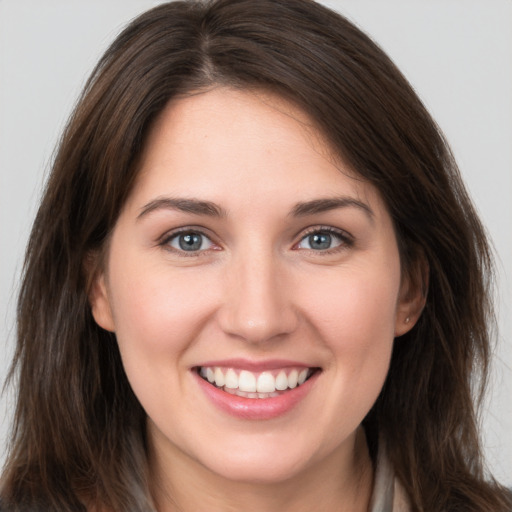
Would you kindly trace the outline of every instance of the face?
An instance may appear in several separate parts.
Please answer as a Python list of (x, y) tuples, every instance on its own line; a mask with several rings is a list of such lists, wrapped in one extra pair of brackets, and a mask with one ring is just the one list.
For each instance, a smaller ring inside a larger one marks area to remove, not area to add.
[(331, 155), (307, 116), (286, 102), (269, 94), (219, 88), (169, 103), (151, 131), (141, 162), (137, 182), (113, 230), (104, 271), (97, 277), (91, 296), (94, 317), (101, 326), (116, 333), (126, 373), (135, 393), (147, 413), (150, 442), (158, 458), (191, 465), (228, 479), (260, 482), (285, 480), (331, 460), (340, 461), (353, 449), (356, 430), (378, 396), (387, 373), (393, 341), (414, 323), (414, 302), (401, 275), (399, 256), (392, 221), (377, 191)]

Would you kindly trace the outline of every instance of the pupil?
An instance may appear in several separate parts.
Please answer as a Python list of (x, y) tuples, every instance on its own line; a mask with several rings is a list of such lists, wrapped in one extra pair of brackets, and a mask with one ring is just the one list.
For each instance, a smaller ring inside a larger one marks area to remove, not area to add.
[(192, 233), (193, 234), (187, 234), (179, 236), (179, 245), (182, 250), (188, 251), (199, 250), (202, 244), (201, 235)]
[(329, 249), (331, 244), (331, 235), (324, 233), (315, 233), (317, 234), (310, 235), (309, 239), (310, 247), (314, 249)]

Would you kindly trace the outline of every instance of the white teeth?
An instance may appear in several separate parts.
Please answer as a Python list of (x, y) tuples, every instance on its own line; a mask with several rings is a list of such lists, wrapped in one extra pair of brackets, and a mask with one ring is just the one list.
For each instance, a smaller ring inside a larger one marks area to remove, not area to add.
[(296, 370), (292, 370), (289, 375), (288, 378), (288, 386), (293, 389), (294, 388), (297, 386), (298, 380), (298, 371)]
[(223, 373), (221, 369), (217, 367), (214, 372), (215, 380), (215, 385), (218, 387), (223, 387), (225, 384), (225, 378)]
[(228, 369), (225, 376), (225, 386), (226, 388), (237, 389), (239, 385), (239, 381), (238, 377), (236, 373), (233, 369)]
[(268, 372), (263, 372), (258, 376), (256, 388), (259, 393), (270, 393), (276, 391), (275, 380), (272, 374)]
[(303, 384), (306, 380), (308, 375), (308, 369), (303, 369), (299, 374), (298, 379), (298, 383), (299, 385)]
[(290, 369), (288, 375), (285, 370), (280, 370), (276, 377), (271, 371), (265, 371), (259, 374), (244, 370), (238, 371), (232, 368), (212, 367), (200, 367), (199, 374), (204, 378), (217, 387), (232, 394), (249, 398), (266, 398), (279, 396), (279, 392), (294, 388), (304, 383), (310, 374), (310, 370), (306, 368), (302, 370)]
[(238, 390), (228, 389), (224, 389), (229, 393), (238, 396), (246, 398), (255, 399), (260, 399), (271, 398), (279, 396), (279, 393), (275, 392), (271, 393), (250, 393)]
[(256, 379), (255, 375), (251, 372), (244, 370), (240, 372), (239, 378), (238, 387), (240, 391), (251, 392), (256, 392)]
[(284, 371), (280, 371), (280, 372), (277, 376), (276, 380), (275, 385), (276, 390), (286, 390), (288, 387), (288, 377), (287, 377), (285, 372)]

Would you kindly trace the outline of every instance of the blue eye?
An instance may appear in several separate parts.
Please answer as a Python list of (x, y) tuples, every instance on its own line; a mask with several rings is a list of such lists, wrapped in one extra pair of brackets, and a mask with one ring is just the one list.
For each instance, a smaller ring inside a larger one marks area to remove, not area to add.
[(179, 251), (194, 252), (210, 249), (213, 245), (212, 241), (204, 235), (200, 233), (191, 231), (182, 232), (172, 236), (166, 243), (171, 247)]
[(329, 251), (349, 242), (340, 234), (325, 230), (318, 230), (313, 232), (302, 238), (296, 248), (317, 251)]

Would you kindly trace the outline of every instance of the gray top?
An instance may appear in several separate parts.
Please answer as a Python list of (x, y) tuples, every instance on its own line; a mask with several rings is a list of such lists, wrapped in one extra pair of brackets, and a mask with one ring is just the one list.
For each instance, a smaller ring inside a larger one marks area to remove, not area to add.
[(394, 472), (386, 455), (386, 451), (383, 448), (383, 443), (379, 443), (379, 452), (378, 454), (374, 485), (369, 512), (410, 512), (410, 508), (409, 501), (402, 487), (395, 476)]

